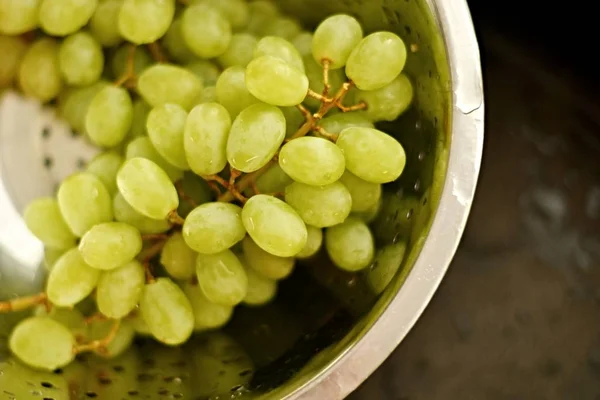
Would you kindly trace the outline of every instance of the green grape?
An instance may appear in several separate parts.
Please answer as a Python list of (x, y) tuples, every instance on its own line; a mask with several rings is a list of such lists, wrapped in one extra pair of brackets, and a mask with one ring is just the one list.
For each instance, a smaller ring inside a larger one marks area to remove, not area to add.
[(7, 35), (19, 35), (35, 29), (38, 23), (39, 5), (40, 7), (41, 0), (2, 0), (0, 3), (0, 33)]
[(172, 59), (180, 63), (185, 63), (190, 62), (196, 59), (196, 55), (192, 52), (186, 44), (183, 38), (182, 26), (183, 24), (182, 18), (176, 18), (171, 25), (162, 40), (162, 43), (164, 47), (168, 52)]
[(276, 17), (276, 18), (269, 20), (265, 27), (263, 32), (265, 36), (276, 36), (281, 37), (287, 40), (291, 40), (295, 38), (302, 31), (301, 27), (298, 22), (294, 19), (287, 17)]
[(248, 288), (247, 293), (243, 300), (244, 303), (251, 306), (258, 306), (266, 304), (273, 300), (277, 292), (277, 281), (273, 279), (270, 279), (260, 274), (250, 267), (245, 269), (248, 281)]
[(51, 371), (65, 366), (72, 362), (75, 356), (73, 349), (76, 344), (75, 338), (69, 330), (58, 322), (48, 317), (31, 317), (22, 321), (14, 328), (9, 339), (9, 349), (24, 363), (33, 368)]
[[(343, 151), (346, 161), (346, 168), (351, 172), (360, 178), (369, 182), (378, 183), (383, 183), (392, 182), (400, 176), (406, 164), (406, 156), (403, 148), (399, 142), (391, 136), (381, 131), (371, 128), (353, 127), (344, 129), (340, 134), (336, 143), (339, 148)], [(364, 160), (371, 160), (366, 164)]]
[(241, 208), (232, 204), (220, 202), (214, 202), (201, 205), (196, 208), (189, 214), (185, 220), (182, 231), (185, 241), (189, 247), (198, 252), (204, 254), (214, 254), (224, 251), (243, 239), (245, 235), (245, 230), (241, 220)]
[(246, 86), (246, 73), (244, 68), (240, 66), (234, 66), (223, 71), (216, 82), (216, 91), (217, 101), (223, 105), (227, 110), (232, 118), (236, 118), (241, 111), (249, 106), (261, 102), (249, 92)]
[(110, 318), (120, 319), (124, 317), (134, 310), (138, 303), (145, 283), (145, 277), (144, 268), (139, 261), (133, 260), (113, 270), (102, 272), (99, 279), (96, 294), (96, 301), (98, 306), (98, 310), (104, 315)]
[(44, 249), (44, 258), (43, 262), (45, 267), (47, 271), (50, 271), (53, 267), (56, 262), (66, 251), (67, 250), (48, 247)]
[(190, 302), (194, 313), (195, 327), (195, 331), (200, 331), (219, 328), (223, 326), (230, 320), (233, 313), (233, 307), (210, 302), (203, 293), (197, 284), (185, 283), (183, 286), (183, 290)]
[(268, 36), (262, 38), (256, 45), (254, 49), (254, 54), (253, 58), (257, 58), (263, 56), (270, 56), (278, 58), (284, 61), (288, 64), (298, 69), (299, 71), (304, 72), (305, 68), (304, 63), (300, 54), (294, 46), (288, 40), (275, 36)]
[(234, 306), (240, 303), (246, 295), (248, 288), (248, 279), (243, 266), (237, 256), (231, 250), (226, 250), (219, 253), (213, 254), (199, 254), (196, 264), (196, 272), (200, 288), (207, 299), (213, 303), (228, 306)]
[(113, 217), (112, 206), (112, 201), (108, 191), (100, 179), (90, 173), (84, 172), (74, 174), (63, 181), (60, 186), (57, 195), (59, 207), (62, 215), (70, 229), (76, 236), (81, 237), (91, 228), (95, 225), (105, 222), (112, 221)]
[(352, 217), (348, 217), (343, 223), (329, 228), (325, 231), (325, 244), (328, 254), (335, 265), (342, 269), (353, 272), (366, 268), (372, 261), (375, 247), (372, 233), (366, 224), (359, 219)]
[(24, 211), (24, 221), (29, 230), (47, 247), (57, 249), (64, 249), (69, 248), (75, 245), (76, 238), (69, 228), (60, 212), (58, 202), (53, 198), (47, 197), (43, 197), (32, 201)]
[(191, 172), (186, 172), (181, 182), (182, 189), (186, 196), (192, 200), (193, 202), (182, 200), (180, 203), (178, 210), (178, 214), (184, 218), (197, 206), (208, 202), (213, 199), (213, 193), (206, 181)]
[(114, 196), (118, 191), (116, 184), (116, 175), (125, 159), (121, 155), (114, 151), (106, 151), (99, 154), (95, 157), (87, 164), (86, 171), (95, 175), (100, 179), (105, 186), (111, 196)]
[(369, 224), (373, 222), (378, 216), (382, 206), (383, 202), (381, 197), (379, 200), (374, 206), (367, 210), (362, 212), (355, 212), (351, 213), (351, 215), (362, 220), (366, 223)]
[(220, 11), (227, 19), (230, 23), (232, 28), (235, 30), (240, 30), (248, 25), (249, 13), (249, 7), (245, 0), (199, 0), (211, 5)]
[(44, 38), (36, 41), (28, 48), (24, 55), (19, 68), (18, 75), (19, 84), (25, 95), (33, 97), (43, 102), (46, 102), (56, 97), (62, 89), (62, 81), (59, 68), (58, 55), (58, 46), (56, 41), (50, 38)]
[(231, 118), (225, 107), (217, 103), (204, 103), (193, 108), (190, 113), (185, 124), (184, 135), (184, 143), (185, 155), (192, 171), (199, 175), (210, 175), (217, 174), (225, 168), (227, 161), (226, 151), (227, 141), (231, 125)]
[(81, 338), (87, 338), (88, 334), (88, 327), (84, 315), (78, 310), (74, 308), (72, 309), (69, 308), (53, 307), (49, 312), (44, 304), (34, 310), (34, 316), (39, 317), (49, 317), (70, 330), (76, 339)]
[(128, 159), (139, 157), (147, 159), (158, 165), (167, 175), (173, 182), (180, 180), (183, 176), (183, 171), (172, 165), (160, 155), (148, 137), (142, 136), (131, 141), (126, 148), (125, 158)]
[(285, 189), (285, 201), (297, 211), (306, 224), (312, 225), (319, 228), (332, 226), (342, 223), (347, 218), (350, 213), (352, 205), (352, 200), (351, 195), (347, 188), (339, 182), (334, 183), (322, 186), (315, 186), (304, 184), (296, 181)]
[(201, 98), (198, 104), (207, 103), (215, 103), (219, 100), (217, 100), (216, 91), (216, 87), (214, 86), (204, 87), (201, 97)]
[[(285, 173), (278, 164), (271, 167), (256, 180), (256, 186), (260, 193), (272, 194), (275, 193), (283, 193), (286, 187), (294, 181)], [(249, 195), (256, 194), (249, 188), (247, 192)]]
[(150, 139), (155, 148), (163, 158), (180, 169), (185, 170), (189, 168), (184, 149), (184, 130), (188, 113), (180, 106), (176, 104), (163, 104), (152, 109), (148, 115), (147, 120), (147, 131)]
[(208, 86), (215, 85), (221, 73), (218, 67), (212, 62), (208, 60), (196, 60), (196, 61), (189, 63), (185, 66), (186, 69), (195, 74), (202, 79), (203, 83)]
[(79, 244), (79, 250), (84, 260), (89, 266), (102, 270), (111, 270), (119, 267), (131, 261), (138, 255), (142, 248), (142, 238), (140, 232), (134, 227), (125, 223), (119, 222), (109, 222), (94, 226), (83, 236)]
[(169, 103), (177, 104), (187, 110), (191, 109), (202, 92), (203, 83), (195, 74), (181, 67), (164, 64), (157, 64), (146, 69), (140, 76), (138, 80), (138, 91), (148, 104), (154, 107), (164, 104)]
[(3, 56), (2, 62), (0, 64), (0, 88), (11, 86), (14, 80), (17, 75), (20, 64), (27, 49), (27, 45), (23, 39), (19, 37), (7, 36), (0, 35), (0, 52)]
[(129, 133), (129, 138), (135, 138), (146, 135), (146, 123), (148, 115), (151, 109), (151, 107), (141, 99), (136, 99), (133, 103), (132, 122), (131, 127)]
[(152, 336), (152, 334), (143, 318), (143, 317), (140, 312), (135, 312), (131, 314), (133, 316), (130, 320), (133, 326), (136, 333), (141, 336)]
[(290, 275), (294, 267), (295, 259), (291, 257), (279, 257), (269, 253), (261, 248), (248, 236), (242, 241), (245, 265), (246, 265), (265, 277), (274, 280), (278, 280), (283, 279)]
[(124, 0), (118, 18), (118, 27), (121, 35), (128, 41), (138, 45), (151, 43), (157, 40), (166, 33), (173, 19), (175, 11), (175, 0)]
[[(309, 81), (309, 87), (314, 91), (318, 93), (322, 93), (324, 89), (323, 74), (323, 68), (314, 59), (312, 55), (308, 55), (303, 57), (306, 75)], [(345, 81), (344, 70), (338, 69), (336, 70), (331, 70), (328, 75), (330, 86), (331, 84), (330, 94), (333, 95), (340, 89)], [(307, 97), (304, 101), (304, 104), (316, 110), (322, 104), (319, 100)], [(329, 116), (333, 110), (328, 113)]]
[(166, 219), (170, 213), (178, 207), (179, 201), (176, 189), (166, 173), (155, 163), (147, 159), (138, 157), (129, 159), (124, 163), (117, 175), (117, 185), (120, 192), (128, 203), (138, 212), (150, 218), (157, 219)]
[(306, 226), (301, 218), (293, 208), (289, 205), (275, 197), (267, 195), (260, 194), (252, 197), (245, 204), (242, 211), (242, 221), (248, 233), (257, 245), (267, 252), (280, 257), (289, 257), (294, 256), (304, 248), (307, 240), (307, 231)]
[(246, 71), (246, 85), (250, 93), (260, 100), (266, 103), (279, 106), (293, 106), (302, 103), (307, 94), (309, 83), (308, 78), (300, 71), (279, 58), (268, 56), (262, 56), (255, 59), (248, 64)]
[(39, 10), (39, 23), (42, 29), (50, 35), (57, 36), (65, 36), (74, 33), (79, 30), (88, 23), (94, 12), (99, 0), (42, 0)]
[(324, 60), (328, 60), (330, 69), (336, 69), (344, 67), (352, 51), (359, 43), (363, 37), (363, 32), (360, 23), (354, 18), (348, 15), (342, 14), (338, 14), (329, 17), (322, 21), (314, 32), (314, 36), (312, 44), (312, 53), (315, 60), (321, 66)]
[(246, 67), (247, 65), (253, 58), (254, 49), (258, 41), (256, 37), (247, 33), (239, 33), (233, 35), (227, 49), (218, 58), (219, 63), (225, 68), (233, 66), (239, 66)]
[(276, 5), (270, 1), (266, 0), (257, 0), (255, 1), (249, 2), (248, 6), (249, 12), (249, 19), (247, 29), (250, 33), (262, 35), (266, 26), (268, 26), (270, 21), (275, 19), (279, 14), (279, 12)]
[(131, 127), (133, 115), (133, 106), (130, 95), (126, 89), (110, 85), (103, 88), (98, 92), (91, 102), (88, 108), (85, 120), (85, 125), (86, 131), (93, 143), (102, 147), (114, 147), (121, 143), (127, 134)]
[(390, 83), (383, 87), (375, 90), (367, 91), (358, 91), (355, 96), (355, 102), (363, 101), (367, 104), (367, 108), (364, 113), (373, 121), (393, 121), (399, 117), (411, 104), (413, 96), (413, 89), (410, 81), (406, 75), (401, 74)]
[(186, 341), (190, 336), (194, 328), (194, 314), (190, 302), (180, 288), (168, 278), (158, 278), (155, 282), (147, 284), (144, 289), (140, 303), (140, 311), (147, 326), (154, 337), (161, 342), (170, 345), (177, 345)]
[(174, 232), (166, 242), (161, 253), (160, 261), (169, 275), (173, 278), (179, 280), (188, 280), (195, 275), (195, 264), (197, 256), (197, 253), (190, 248), (186, 243), (181, 232)]
[(343, 175), (340, 179), (340, 182), (347, 188), (351, 195), (352, 199), (352, 212), (365, 212), (373, 209), (380, 201), (382, 192), (382, 188), (380, 184), (369, 182), (359, 178), (355, 175), (348, 171), (345, 171)]
[(100, 275), (100, 271), (86, 264), (76, 246), (66, 252), (55, 264), (49, 274), (47, 282), (46, 291), (48, 298), (53, 305), (64, 307), (72, 307), (81, 301), (91, 293), (96, 287)]
[(283, 113), (286, 120), (286, 138), (291, 138), (297, 131), (306, 121), (304, 116), (297, 107), (280, 107)]
[(182, 27), (183, 39), (192, 52), (198, 56), (205, 59), (217, 57), (223, 54), (229, 45), (232, 37), (232, 29), (230, 23), (217, 8), (207, 4), (201, 3), (190, 6), (184, 11), (182, 19)]
[(85, 120), (89, 106), (95, 97), (104, 87), (108, 86), (108, 83), (104, 81), (99, 81), (89, 86), (74, 88), (67, 98), (62, 109), (62, 114), (63, 116), (75, 131), (82, 133), (85, 132)]
[(323, 234), (322, 229), (309, 225), (307, 225), (307, 229), (308, 235), (307, 242), (305, 246), (301, 252), (296, 255), (296, 258), (301, 259), (305, 259), (310, 258), (316, 254), (320, 249), (322, 245), (323, 239)]
[(285, 137), (286, 122), (282, 112), (276, 107), (265, 104), (254, 104), (243, 110), (235, 119), (231, 127), (226, 148), (227, 159), (232, 167), (240, 171), (248, 173), (258, 170), (268, 163), (277, 152)]
[[(124, 44), (117, 49), (113, 55), (111, 61), (111, 70), (115, 78), (119, 78), (125, 74), (127, 70), (127, 62), (131, 48), (131, 44)], [(133, 71), (135, 76), (139, 76), (145, 69), (153, 63), (153, 61), (151, 57), (145, 49), (138, 47), (136, 47), (134, 51), (133, 62)]]
[(303, 59), (306, 56), (312, 55), (312, 50), (313, 34), (307, 31), (303, 31), (292, 39), (291, 42), (298, 52)]
[(94, 13), (91, 18), (89, 24), (89, 28), (91, 33), (102, 46), (107, 47), (114, 47), (121, 43), (123, 39), (119, 31), (118, 24), (115, 23), (118, 19), (123, 0), (102, 0), (97, 6)]
[(386, 246), (378, 251), (372, 264), (366, 274), (367, 281), (375, 293), (378, 294), (382, 293), (390, 283), (402, 264), (406, 251), (406, 243), (401, 242), (400, 242)]
[(374, 125), (364, 112), (351, 112), (347, 113), (341, 113), (324, 118), (319, 122), (319, 126), (323, 128), (327, 133), (338, 134), (346, 128), (357, 127), (374, 128)]
[(392, 82), (401, 72), (404, 67), (407, 55), (404, 43), (396, 34), (389, 32), (375, 32), (365, 37), (352, 51), (346, 63), (346, 74), (355, 84), (358, 89), (363, 90), (373, 90), (381, 88)]
[(345, 168), (344, 154), (335, 144), (326, 139), (314, 137), (302, 137), (290, 141), (282, 147), (279, 156), (279, 165), (293, 180), (310, 185), (328, 185), (338, 180), (344, 172)]
[(117, 193), (114, 198), (113, 204), (115, 220), (121, 222), (126, 223), (138, 229), (143, 234), (156, 234), (168, 231), (171, 227), (170, 223), (163, 219), (160, 220), (152, 219), (141, 214), (131, 207), (120, 193)]
[[(109, 359), (118, 357), (131, 347), (132, 344), (135, 337), (135, 329), (132, 322), (125, 320), (121, 320), (115, 336), (106, 347), (105, 349), (99, 350), (95, 350), (94, 353), (100, 357)], [(90, 340), (101, 340), (106, 338), (114, 328), (115, 321), (112, 320), (93, 321), (90, 326)]]
[(93, 36), (85, 32), (78, 32), (67, 37), (60, 45), (58, 54), (60, 70), (65, 81), (68, 85), (84, 86), (92, 84), (100, 79), (104, 65), (104, 56), (100, 44), (95, 40)]

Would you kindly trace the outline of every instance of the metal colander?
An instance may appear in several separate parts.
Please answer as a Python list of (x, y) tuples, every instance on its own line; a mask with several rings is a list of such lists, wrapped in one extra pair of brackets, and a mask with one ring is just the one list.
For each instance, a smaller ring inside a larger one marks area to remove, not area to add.
[[(412, 107), (394, 123), (380, 124), (380, 129), (396, 136), (407, 152), (407, 166), (400, 180), (385, 186), (383, 210), (372, 225), (378, 247), (404, 240), (408, 245), (406, 256), (383, 293), (377, 294), (366, 282), (365, 273), (351, 274), (338, 270), (322, 255), (306, 264), (300, 263), (290, 277), (280, 283), (279, 293), (274, 303), (260, 308), (238, 307), (231, 322), (223, 330), (197, 336), (183, 347), (170, 348), (142, 338), (123, 356), (109, 361), (92, 355), (81, 357), (67, 368), (50, 373), (29, 370), (13, 359), (6, 350), (6, 334), (25, 313), (0, 315), (0, 399), (193, 399), (273, 398), (340, 399), (357, 387), (387, 356), (411, 328), (438, 286), (460, 239), (473, 196), (481, 159), (483, 110), (479, 54), (465, 0), (281, 0), (281, 7), (311, 27), (330, 13), (343, 12), (353, 15), (363, 24), (365, 31), (390, 30), (400, 35), (410, 49), (406, 70), (416, 89)], [(0, 299), (40, 292), (44, 281), (43, 247), (28, 231), (20, 215), (25, 205), (35, 197), (52, 194), (60, 181), (82, 167), (98, 152), (47, 108), (13, 93), (4, 93), (0, 100)]]

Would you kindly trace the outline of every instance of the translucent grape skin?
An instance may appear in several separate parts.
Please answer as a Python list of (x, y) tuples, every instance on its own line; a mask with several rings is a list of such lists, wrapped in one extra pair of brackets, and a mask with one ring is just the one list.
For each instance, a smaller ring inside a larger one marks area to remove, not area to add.
[[(347, 128), (340, 133), (336, 143), (339, 148), (343, 151), (346, 162), (346, 168), (351, 172), (360, 178), (369, 182), (378, 183), (385, 183), (392, 182), (400, 176), (406, 164), (406, 156), (403, 148), (399, 142), (389, 135), (379, 130), (370, 128), (353, 127)], [(371, 161), (365, 164), (365, 160)]]
[(382, 188), (380, 184), (365, 181), (348, 171), (345, 171), (339, 181), (348, 189), (352, 198), (352, 212), (366, 212), (376, 207), (381, 198)]
[(201, 80), (193, 73), (181, 67), (165, 64), (157, 64), (148, 68), (139, 76), (138, 83), (138, 91), (148, 104), (154, 107), (168, 103), (178, 104), (186, 110), (191, 109), (202, 92), (203, 85)]
[(236, 118), (241, 111), (249, 106), (261, 102), (249, 92), (246, 86), (246, 73), (244, 68), (240, 66), (234, 66), (223, 71), (216, 82), (216, 91), (217, 101), (225, 107), (232, 118)]
[(344, 270), (352, 272), (358, 271), (367, 267), (371, 264), (375, 250), (374, 239), (372, 234), (367, 225), (362, 221), (353, 217), (348, 217), (345, 222), (327, 229), (325, 233), (325, 243), (328, 254), (335, 265)]
[(247, 33), (239, 33), (233, 35), (227, 49), (218, 58), (219, 63), (225, 68), (233, 66), (239, 66), (246, 67), (249, 62), (254, 58), (253, 51), (258, 41), (258, 39), (252, 35)]
[(102, 270), (111, 270), (119, 267), (134, 259), (142, 249), (142, 240), (140, 232), (134, 227), (125, 223), (119, 222), (109, 222), (94, 226), (82, 237), (79, 246), (79, 250), (84, 260), (89, 266)]
[(131, 127), (133, 115), (133, 106), (130, 95), (126, 89), (114, 86), (106, 86), (98, 92), (90, 104), (87, 111), (85, 121), (86, 132), (94, 144), (103, 147), (114, 147), (123, 141)]
[(38, 16), (41, 0), (5, 0), (0, 3), (0, 33), (7, 35), (17, 35), (25, 33), (36, 28), (38, 23)]
[(32, 44), (26, 52), (22, 59), (18, 74), (18, 82), (25, 95), (36, 98), (43, 102), (46, 102), (58, 96), (63, 84), (59, 68), (58, 55), (58, 46), (55, 40), (48, 38), (44, 38), (38, 40)]
[(248, 236), (242, 241), (242, 246), (244, 255), (243, 259), (245, 265), (251, 268), (263, 276), (273, 280), (280, 280), (285, 278), (290, 275), (293, 270), (295, 263), (295, 259), (292, 257), (279, 257), (269, 253), (261, 248)]
[(121, 319), (130, 313), (137, 305), (141, 297), (145, 282), (145, 278), (144, 269), (140, 262), (133, 260), (113, 270), (102, 272), (97, 285), (96, 298), (98, 309), (102, 314), (110, 318)]
[(175, 0), (124, 0), (118, 18), (118, 25), (121, 35), (127, 40), (138, 45), (152, 43), (164, 35), (167, 31), (173, 19), (175, 11)]
[(269, 303), (276, 296), (277, 290), (277, 281), (268, 278), (260, 274), (251, 268), (247, 268), (245, 269), (248, 280), (248, 289), (243, 301), (246, 304), (252, 306), (260, 306)]
[(76, 246), (61, 256), (50, 272), (47, 283), (46, 290), (48, 298), (53, 305), (64, 307), (71, 307), (83, 300), (86, 297), (95, 289), (100, 275), (100, 271), (86, 264)]
[(53, 198), (47, 197), (43, 197), (32, 201), (24, 211), (24, 221), (30, 231), (47, 247), (58, 249), (66, 249), (75, 245), (76, 237), (70, 230), (60, 212), (58, 202)]
[(114, 151), (107, 151), (99, 154), (88, 163), (86, 167), (86, 171), (95, 175), (100, 179), (112, 197), (116, 194), (118, 190), (115, 179), (118, 171), (125, 159), (118, 153)]
[(307, 55), (312, 55), (312, 50), (313, 34), (309, 32), (302, 32), (294, 38), (291, 42), (302, 57), (309, 56)]
[(345, 162), (344, 155), (340, 149), (333, 143), (326, 139), (308, 136), (295, 139), (290, 141), (281, 148), (279, 155), (279, 165), (293, 180), (310, 185), (314, 185), (318, 186), (331, 184), (338, 180), (344, 172), (345, 168)]
[(86, 338), (88, 335), (88, 327), (86, 323), (84, 315), (76, 308), (71, 309), (67, 308), (55, 307), (48, 311), (45, 305), (39, 305), (34, 311), (33, 315), (37, 317), (46, 316), (58, 322), (71, 331), (75, 338)]
[(330, 69), (336, 69), (344, 67), (352, 50), (356, 47), (363, 37), (363, 32), (360, 23), (354, 18), (348, 15), (342, 14), (338, 14), (329, 17), (322, 21), (315, 31), (312, 43), (312, 53), (315, 61), (321, 65), (324, 60), (328, 60)]
[(405, 74), (401, 74), (390, 83), (382, 88), (370, 91), (358, 91), (355, 95), (355, 102), (365, 102), (368, 106), (364, 112), (372, 121), (394, 121), (410, 106), (413, 96), (413, 90), (411, 82)]
[(170, 223), (163, 219), (160, 220), (152, 219), (141, 214), (131, 207), (120, 193), (116, 193), (113, 200), (113, 207), (115, 219), (117, 221), (126, 223), (135, 227), (143, 234), (156, 234), (168, 231), (171, 227)]
[(183, 286), (183, 290), (191, 303), (194, 314), (196, 332), (211, 329), (219, 328), (223, 326), (230, 320), (233, 313), (233, 307), (213, 303), (208, 300), (197, 284), (185, 283)]
[(136, 99), (133, 103), (133, 107), (132, 122), (130, 130), (128, 134), (127, 138), (134, 139), (138, 137), (146, 135), (146, 125), (147, 117), (151, 109), (151, 108), (146, 102), (141, 99)]
[(263, 35), (265, 27), (268, 26), (268, 22), (276, 18), (279, 14), (279, 10), (275, 4), (268, 0), (258, 0), (250, 2), (248, 5), (249, 13), (249, 19), (247, 29), (250, 33)]
[(188, 280), (194, 276), (195, 276), (195, 269), (197, 253), (188, 246), (180, 232), (174, 232), (166, 242), (161, 253), (160, 261), (169, 275), (176, 280)]
[(186, 217), (182, 231), (185, 241), (190, 248), (202, 254), (212, 254), (219, 253), (231, 247), (244, 238), (246, 232), (241, 220), (241, 208), (237, 205), (219, 202), (212, 202), (198, 206)]
[(17, 74), (22, 59), (27, 49), (27, 45), (23, 39), (19, 37), (6, 36), (0, 35), (0, 53), (3, 54), (3, 59), (1, 64), (0, 62), (0, 88), (11, 86)]
[(180, 63), (185, 63), (194, 61), (197, 57), (188, 47), (183, 39), (183, 35), (182, 28), (183, 22), (181, 17), (176, 17), (163, 38), (162, 43), (172, 59)]
[(200, 0), (218, 9), (227, 19), (230, 23), (233, 30), (240, 30), (247, 25), (249, 17), (249, 7), (246, 1), (242, 0)]
[(39, 10), (39, 23), (42, 29), (49, 34), (55, 36), (65, 36), (73, 33), (81, 29), (91, 18), (97, 6), (98, 0), (42, 0)]
[(367, 116), (365, 112), (351, 112), (347, 113), (343, 113), (337, 114), (324, 118), (319, 122), (319, 126), (329, 133), (338, 134), (346, 128), (355, 127), (359, 127), (374, 128), (374, 125), (371, 120)]
[(78, 32), (69, 36), (61, 43), (58, 53), (60, 70), (64, 79), (67, 84), (79, 86), (92, 84), (99, 80), (104, 66), (104, 56), (100, 44), (95, 40), (93, 36), (86, 32)]
[(323, 234), (322, 229), (313, 226), (307, 225), (307, 229), (308, 235), (307, 242), (304, 248), (301, 252), (296, 255), (296, 258), (301, 259), (307, 259), (312, 257), (319, 251), (322, 246), (323, 240)]
[(352, 198), (350, 193), (344, 185), (338, 182), (322, 186), (316, 186), (308, 185), (298, 182), (296, 182), (285, 188), (285, 201), (298, 213), (305, 223), (320, 228), (332, 226), (342, 223), (347, 218), (350, 213), (352, 205)]
[(160, 155), (150, 140), (147, 136), (142, 136), (131, 141), (126, 148), (126, 159), (129, 159), (139, 157), (147, 159), (158, 165), (168, 176), (172, 182), (180, 180), (183, 176), (183, 171), (177, 168), (171, 164)]
[(308, 90), (309, 84), (308, 78), (300, 71), (279, 58), (268, 56), (261, 56), (251, 61), (248, 65), (246, 71), (246, 85), (250, 93), (258, 99), (269, 104), (279, 106), (294, 106), (301, 103), (306, 96)]
[(400, 241), (400, 242), (386, 246), (378, 251), (373, 262), (373, 267), (368, 270), (366, 275), (367, 281), (369, 285), (376, 295), (383, 292), (390, 283), (402, 264), (406, 251), (406, 243)]
[(89, 106), (96, 95), (101, 90), (109, 84), (104, 81), (99, 81), (89, 86), (74, 88), (70, 93), (64, 102), (61, 113), (74, 130), (80, 133), (85, 133), (85, 121)]
[(196, 60), (185, 65), (185, 68), (192, 72), (202, 79), (204, 85), (208, 86), (215, 85), (221, 73), (220, 68), (212, 62), (208, 60)]
[(180, 169), (185, 170), (189, 169), (189, 166), (184, 149), (184, 129), (188, 114), (180, 105), (167, 103), (156, 107), (149, 112), (147, 119), (147, 129), (148, 135), (155, 148), (163, 158)]
[(188, 47), (198, 56), (205, 59), (217, 57), (224, 54), (231, 41), (232, 35), (231, 24), (216, 8), (208, 4), (201, 3), (189, 6), (184, 12), (183, 17), (182, 31), (184, 40)]
[(278, 58), (284, 61), (288, 64), (298, 69), (299, 71), (304, 72), (305, 68), (303, 60), (296, 48), (288, 41), (282, 38), (274, 36), (266, 36), (259, 41), (254, 48), (254, 54), (253, 58), (257, 58), (263, 56), (270, 56)]
[(118, 24), (114, 24), (118, 19), (118, 17), (124, 0), (105, 0), (100, 2), (90, 20), (89, 25), (90, 32), (103, 47), (113, 47), (121, 43), (123, 39), (119, 31)]
[(301, 28), (298, 22), (294, 19), (286, 17), (277, 17), (270, 20), (265, 26), (263, 32), (265, 36), (276, 36), (281, 37), (287, 40), (291, 40), (297, 36), (301, 32)]
[(214, 254), (199, 254), (196, 264), (196, 272), (200, 288), (208, 300), (214, 303), (229, 306), (234, 306), (242, 302), (247, 293), (248, 287), (248, 279), (245, 271), (238, 257), (231, 250), (226, 250), (222, 252)]

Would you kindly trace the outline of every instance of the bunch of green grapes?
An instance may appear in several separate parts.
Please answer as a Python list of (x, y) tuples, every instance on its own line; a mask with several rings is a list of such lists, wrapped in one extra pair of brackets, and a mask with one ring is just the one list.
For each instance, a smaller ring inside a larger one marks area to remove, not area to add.
[[(216, 0), (4, 0), (0, 0), (0, 87), (17, 87), (27, 96), (57, 105), (59, 115), (103, 151), (81, 171), (63, 180), (55, 196), (34, 200), (23, 213), (27, 226), (46, 247), (47, 284), (44, 293), (0, 303), (0, 311), (19, 310), (39, 304), (34, 315), (17, 325), (10, 338), (10, 349), (28, 366), (48, 370), (63, 367), (81, 352), (91, 351), (103, 357), (115, 357), (129, 348), (135, 335), (146, 335), (171, 346), (185, 343), (194, 332), (216, 329), (227, 323), (237, 305), (261, 306), (276, 297), (278, 282), (291, 274), (297, 259), (310, 259), (323, 248), (335, 265), (350, 272), (360, 271), (372, 264), (376, 253), (373, 235), (368, 225), (379, 213), (383, 184), (397, 180), (405, 166), (405, 153), (399, 141), (374, 127), (377, 121), (393, 121), (410, 105), (413, 94), (411, 82), (402, 72), (407, 55), (403, 40), (391, 31), (365, 35), (359, 22), (349, 15), (334, 15), (324, 20), (313, 33), (305, 31), (295, 19), (285, 16), (270, 1)], [(379, 287), (389, 277), (373, 278)], [(92, 311), (79, 305), (92, 303)]]

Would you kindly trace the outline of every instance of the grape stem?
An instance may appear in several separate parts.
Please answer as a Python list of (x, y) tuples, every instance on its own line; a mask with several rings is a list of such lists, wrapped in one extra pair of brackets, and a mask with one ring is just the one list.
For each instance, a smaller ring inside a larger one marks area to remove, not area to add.
[(161, 252), (167, 240), (162, 240), (153, 244), (149, 247), (148, 247), (141, 252), (140, 253), (137, 258), (143, 262), (148, 262), (157, 255)]
[(110, 331), (106, 337), (102, 339), (92, 341), (86, 344), (78, 345), (74, 346), (73, 350), (73, 354), (79, 354), (83, 352), (94, 351), (98, 351), (102, 353), (107, 353), (106, 347), (113, 341), (117, 333), (120, 326), (120, 320), (116, 319)]
[(331, 88), (331, 86), (329, 82), (329, 71), (331, 62), (332, 61), (326, 58), (323, 58), (321, 62), (323, 67), (323, 78), (324, 88), (322, 93), (323, 97), (328, 95)]
[[(143, 265), (146, 279), (146, 283), (149, 284), (150, 284), (155, 282), (155, 278), (152, 272), (149, 260), (148, 260), (143, 263)], [(162, 251), (162, 246), (161, 249)]]
[(325, 129), (320, 126), (316, 125), (313, 129), (318, 135), (335, 143), (337, 140), (339, 136), (338, 134), (334, 134), (326, 131)]
[(152, 56), (155, 60), (156, 61), (160, 63), (165, 63), (169, 62), (169, 61), (159, 43), (155, 41), (147, 45), (148, 48)]
[(197, 207), (197, 203), (189, 196), (185, 193), (182, 182), (181, 180), (175, 183), (175, 186), (179, 196), (181, 200), (185, 201), (189, 204), (194, 208)]
[(135, 56), (136, 46), (131, 43), (129, 50), (126, 62), (126, 67), (125, 71), (121, 77), (116, 81), (114, 83), (115, 86), (120, 87), (124, 85), (131, 88), (135, 86), (135, 81), (136, 79), (134, 66), (135, 60)]
[(85, 324), (90, 324), (97, 321), (104, 321), (108, 319), (109, 318), (99, 312), (97, 312), (88, 317), (84, 320)]
[(21, 297), (6, 301), (0, 302), (0, 313), (12, 312), (21, 311), (41, 304), (45, 304), (48, 310), (49, 304), (46, 293), (43, 292), (35, 295)]
[[(240, 190), (235, 184), (235, 179), (239, 176), (240, 172), (232, 168), (232, 174), (229, 182), (224, 179), (218, 175), (214, 175), (202, 176), (202, 178), (208, 182), (212, 181), (216, 182), (222, 186), (227, 189), (227, 193), (230, 193), (233, 197), (229, 200), (217, 200), (220, 201), (231, 201), (235, 198), (244, 204), (248, 199), (240, 193), (243, 189)], [(233, 171), (237, 171), (235, 172), (239, 175), (235, 175)], [(233, 185), (232, 183), (232, 179), (233, 177)]]
[(337, 103), (336, 105), (343, 113), (361, 110), (367, 108), (367, 104), (363, 101), (359, 102), (359, 103), (352, 106), (347, 106), (347, 107), (342, 105), (341, 102)]
[(176, 225), (183, 225), (185, 221), (182, 217), (178, 215), (177, 210), (175, 209), (170, 212), (167, 217), (168, 222), (169, 222)]
[(322, 102), (323, 103), (330, 103), (334, 100), (324, 95), (318, 93), (309, 88), (307, 94), (308, 97), (311, 97), (316, 99)]

